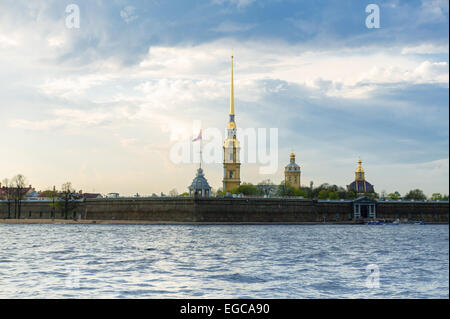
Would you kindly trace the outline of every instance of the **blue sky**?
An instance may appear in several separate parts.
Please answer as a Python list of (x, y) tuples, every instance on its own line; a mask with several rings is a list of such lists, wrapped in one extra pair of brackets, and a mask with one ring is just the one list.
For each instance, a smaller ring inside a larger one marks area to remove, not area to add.
[[(344, 186), (352, 182), (358, 156), (363, 160), (367, 178), (378, 190), (406, 192), (413, 188), (421, 188), (429, 195), (435, 192), (448, 193), (449, 161), (449, 85), (448, 78), (449, 66), (448, 1), (276, 1), (228, 0), (182, 1), (4, 1), (0, 3), (0, 125), (3, 138), (0, 150), (0, 180), (22, 172), (37, 189), (44, 189), (70, 181), (77, 188), (85, 191), (151, 194), (176, 188), (180, 192), (184, 192), (194, 176), (196, 164), (176, 165), (169, 160), (170, 147), (181, 136), (192, 136), (192, 121), (201, 120), (204, 127), (224, 128), (227, 120), (229, 97), (229, 58), (232, 48), (236, 57), (235, 84), (237, 123), (242, 128), (275, 127), (279, 129), (279, 168), (276, 174), (260, 175), (256, 164), (242, 165), (242, 180), (255, 183), (268, 178), (278, 183), (283, 178), (283, 169), (293, 148), (302, 169), (302, 184), (327, 182)], [(365, 8), (371, 2), (380, 6), (381, 29), (367, 29)], [(80, 29), (68, 29), (65, 25), (66, 5), (76, 3), (80, 9)], [(205, 166), (206, 176), (214, 188), (221, 187), (222, 169), (220, 163)]]

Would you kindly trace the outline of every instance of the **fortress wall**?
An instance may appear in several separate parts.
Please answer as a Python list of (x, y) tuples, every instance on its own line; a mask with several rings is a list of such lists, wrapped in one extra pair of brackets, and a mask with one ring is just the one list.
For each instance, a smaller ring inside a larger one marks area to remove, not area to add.
[(312, 200), (303, 200), (259, 198), (238, 198), (236, 199), (199, 199), (195, 201), (196, 222), (201, 222), (293, 222), (313, 222), (317, 221), (317, 214)]
[(414, 202), (379, 202), (377, 206), (377, 217), (382, 218), (396, 220), (394, 219), (422, 220), (429, 222), (438, 222), (449, 223), (449, 202)]
[[(115, 220), (169, 222), (228, 222), (232, 223), (271, 222), (351, 222), (353, 209), (352, 202), (346, 201), (315, 201), (307, 199), (253, 198), (204, 198), (200, 199), (184, 198), (132, 198), (128, 199), (100, 199), (78, 202), (68, 215), (69, 220), (73, 218), (91, 220)], [(392, 220), (398, 219), (421, 220), (428, 222), (449, 223), (449, 202), (377, 202), (377, 218)], [(53, 216), (51, 202), (41, 201), (23, 201), (21, 219), (64, 219), (63, 209), (56, 209)], [(7, 203), (3, 201), (0, 204), (0, 219), (5, 219), (8, 215)], [(14, 204), (11, 202), (11, 218), (14, 218)]]

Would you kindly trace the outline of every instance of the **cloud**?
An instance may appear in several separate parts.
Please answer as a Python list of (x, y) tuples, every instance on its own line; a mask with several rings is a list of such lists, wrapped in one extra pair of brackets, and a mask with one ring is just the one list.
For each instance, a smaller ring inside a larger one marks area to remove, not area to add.
[(256, 0), (213, 0), (212, 2), (215, 4), (223, 5), (226, 4), (233, 5), (240, 9), (251, 5)]
[(135, 14), (136, 8), (132, 6), (127, 6), (122, 10), (120, 11), (120, 15), (121, 17), (127, 24), (138, 18), (137, 14), (136, 16)]
[(255, 27), (257, 25), (255, 24), (243, 23), (239, 23), (235, 22), (225, 21), (226, 22), (222, 22), (217, 26), (211, 29), (213, 31), (221, 33), (227, 33), (242, 32), (247, 31)]
[(448, 45), (438, 45), (430, 43), (424, 43), (419, 45), (410, 47), (404, 47), (401, 52), (401, 54), (448, 54), (449, 50)]

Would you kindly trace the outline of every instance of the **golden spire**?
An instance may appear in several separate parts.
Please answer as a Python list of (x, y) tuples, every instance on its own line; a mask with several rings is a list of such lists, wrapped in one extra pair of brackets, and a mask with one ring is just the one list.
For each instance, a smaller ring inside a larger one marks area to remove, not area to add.
[(231, 87), (230, 104), (230, 115), (234, 115), (234, 84), (233, 67), (233, 63), (234, 57), (232, 54), (231, 59)]
[(230, 104), (230, 115), (229, 113), (230, 119), (227, 126), (229, 130), (230, 129), (236, 129), (235, 117), (234, 102), (234, 80), (233, 67), (234, 57), (235, 56), (231, 55), (231, 85)]
[(359, 156), (358, 158), (358, 166), (356, 170), (356, 172), (364, 172), (364, 169), (362, 167), (362, 162)]
[(358, 160), (358, 166), (355, 172), (355, 180), (358, 181), (365, 181), (364, 170), (362, 167), (362, 162), (360, 158)]

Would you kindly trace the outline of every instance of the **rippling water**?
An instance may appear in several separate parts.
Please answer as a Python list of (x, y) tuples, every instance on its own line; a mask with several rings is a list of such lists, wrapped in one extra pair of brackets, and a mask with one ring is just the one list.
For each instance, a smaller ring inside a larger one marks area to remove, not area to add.
[[(169, 225), (9, 225), (1, 224), (0, 229), (1, 240), (0, 261), (0, 298), (449, 298), (449, 225), (410, 225), (388, 226), (320, 225), (314, 226), (292, 225), (223, 225), (217, 226)], [(369, 275), (367, 265), (375, 265), (375, 272)], [(375, 286), (378, 269), (379, 289)]]

